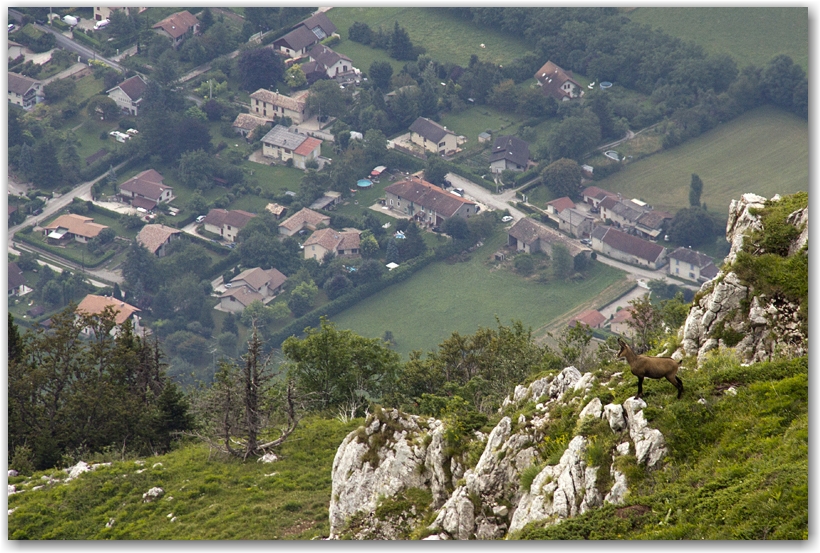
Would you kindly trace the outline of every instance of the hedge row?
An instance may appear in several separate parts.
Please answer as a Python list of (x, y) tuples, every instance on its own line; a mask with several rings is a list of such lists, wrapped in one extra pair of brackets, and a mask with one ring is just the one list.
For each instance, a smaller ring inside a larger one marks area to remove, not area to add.
[[(518, 186), (538, 177), (538, 167), (534, 167), (531, 169), (520, 173), (515, 177), (514, 182), (516, 186)], [(528, 189), (541, 183), (540, 181), (536, 181), (526, 188)]]
[(77, 264), (81, 264), (86, 268), (96, 268), (113, 257), (117, 253), (112, 250), (107, 251), (102, 257), (92, 263), (89, 261), (90, 253), (88, 257), (77, 256), (75, 253), (69, 250), (52, 246), (34, 238), (30, 234), (16, 233), (15, 239), (28, 244), (32, 246), (50, 253), (61, 258), (67, 259)]
[(72, 31), (72, 36), (74, 40), (92, 48), (100, 50), (103, 46), (95, 39), (89, 36), (83, 31), (76, 28)]
[(485, 178), (473, 171), (451, 162), (449, 163), (450, 171), (477, 184), (491, 191), (495, 191), (496, 185), (493, 180)]
[(392, 271), (378, 281), (362, 285), (293, 321), (271, 336), (270, 342), (273, 347), (279, 347), (288, 337), (302, 334), (305, 328), (319, 326), (321, 317), (331, 317), (351, 307), (362, 300), (392, 285), (406, 280), (416, 272), (436, 259), (436, 255), (432, 251), (405, 263)]

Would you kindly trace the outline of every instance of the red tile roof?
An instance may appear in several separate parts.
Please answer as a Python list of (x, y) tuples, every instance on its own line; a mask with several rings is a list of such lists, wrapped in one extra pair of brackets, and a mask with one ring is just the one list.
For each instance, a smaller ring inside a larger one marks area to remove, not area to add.
[(599, 328), (600, 326), (606, 319), (601, 313), (596, 310), (587, 310), (572, 318), (569, 324), (573, 326), (578, 323), (582, 323), (594, 328)]
[(93, 295), (89, 293), (80, 303), (77, 307), (77, 311), (83, 313), (91, 315), (100, 315), (106, 307), (111, 306), (115, 313), (115, 321), (118, 325), (123, 323), (134, 313), (141, 310), (113, 297)]
[(570, 198), (565, 196), (551, 201), (546, 204), (548, 206), (552, 206), (557, 213), (561, 213), (565, 209), (570, 208), (574, 208), (575, 204)]
[(322, 145), (322, 140), (312, 137), (307, 137), (296, 149), (292, 152), (297, 155), (306, 156), (310, 154), (314, 149)]
[(183, 35), (193, 27), (199, 23), (198, 19), (186, 10), (175, 13), (152, 26), (154, 29), (161, 28), (172, 37), (176, 39)]
[(445, 191), (441, 188), (419, 178), (412, 177), (407, 180), (397, 182), (385, 188), (385, 192), (410, 201), (434, 212), (444, 217), (451, 217), (464, 205), (475, 205), (475, 203)]

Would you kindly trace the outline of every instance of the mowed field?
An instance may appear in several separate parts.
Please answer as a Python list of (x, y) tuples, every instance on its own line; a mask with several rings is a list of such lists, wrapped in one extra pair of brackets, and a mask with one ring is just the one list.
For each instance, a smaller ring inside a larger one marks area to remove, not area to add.
[(750, 64), (762, 66), (777, 54), (787, 54), (808, 72), (808, 48), (809, 40), (808, 7), (641, 7), (627, 13), (631, 20), (661, 29), (671, 35), (698, 43), (709, 53), (725, 53), (732, 56), (740, 68)]
[[(506, 326), (513, 320), (520, 320), (538, 336), (538, 329), (548, 326), (568, 312), (597, 296), (608, 287), (625, 279), (624, 272), (596, 262), (586, 280), (576, 283), (541, 283), (525, 279), (507, 269), (494, 269), (488, 258), (507, 240), (504, 232), (476, 250), (468, 262), (452, 264), (436, 262), (421, 270), (406, 281), (390, 287), (332, 318), (339, 328), (350, 329), (365, 337), (382, 337), (386, 330), (392, 331), (396, 344), (395, 349), (404, 356), (414, 350), (430, 351), (455, 331), (465, 334), (474, 333), (480, 326), (496, 328), (495, 316)], [(614, 291), (610, 301), (620, 294)], [(608, 302), (601, 298), (602, 305)]]
[(688, 196), (692, 172), (698, 174), (705, 183), (701, 199), (713, 211), (728, 212), (730, 200), (739, 198), (743, 193), (752, 192), (769, 198), (778, 193), (782, 195), (809, 190), (809, 135), (806, 121), (787, 112), (769, 106), (765, 106), (751, 111), (671, 150), (663, 151), (628, 165), (622, 171), (596, 183), (600, 187), (634, 198), (642, 198), (657, 208), (674, 212), (689, 205)]
[[(477, 55), (480, 60), (496, 63), (508, 62), (532, 49), (525, 41), (516, 39), (494, 30), (478, 27), (440, 8), (402, 6), (404, 7), (334, 7), (325, 14), (337, 27), (343, 42), (333, 48), (351, 57), (355, 65), (366, 72), (370, 63), (361, 63), (362, 46), (348, 39), (348, 29), (356, 21), (365, 23), (375, 30), (381, 27), (391, 33), (396, 21), (406, 29), (414, 45), (420, 45), (426, 48), (428, 56), (442, 63), (452, 62), (466, 67), (472, 54)], [(402, 62), (394, 65), (394, 70), (403, 66)], [(382, 50), (383, 57), (388, 59), (386, 52)]]

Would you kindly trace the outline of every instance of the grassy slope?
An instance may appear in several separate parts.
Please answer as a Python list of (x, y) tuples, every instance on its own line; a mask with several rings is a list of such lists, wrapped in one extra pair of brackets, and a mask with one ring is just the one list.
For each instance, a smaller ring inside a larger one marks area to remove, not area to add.
[(381, 337), (387, 329), (392, 331), (396, 342), (396, 350), (405, 355), (414, 350), (429, 351), (453, 332), (472, 333), (480, 326), (495, 328), (495, 316), (506, 325), (512, 319), (517, 319), (537, 330), (623, 278), (621, 271), (596, 263), (590, 277), (580, 283), (554, 283), (542, 284), (524, 278), (506, 269), (494, 269), (490, 259), (506, 239), (506, 234), (501, 234), (474, 252), (471, 260), (465, 263), (448, 264), (441, 262), (434, 263), (405, 281), (363, 301), (333, 318), (339, 328), (348, 328), (366, 337)]
[(719, 8), (701, 7), (640, 7), (628, 13), (631, 20), (658, 28), (674, 36), (700, 44), (708, 53), (725, 53), (731, 55), (740, 67), (752, 64), (762, 66), (779, 53), (788, 55), (808, 72), (808, 46), (809, 42), (808, 11), (807, 7), (723, 7)]
[(702, 200), (711, 210), (726, 212), (731, 200), (739, 198), (743, 193), (753, 192), (769, 198), (776, 193), (784, 195), (808, 189), (809, 146), (807, 122), (789, 113), (770, 107), (761, 107), (745, 114), (673, 149), (658, 153), (628, 165), (622, 171), (596, 183), (600, 187), (621, 193), (628, 197), (643, 198), (657, 208), (675, 211), (688, 205), (688, 193), (692, 173), (698, 174), (704, 182)]

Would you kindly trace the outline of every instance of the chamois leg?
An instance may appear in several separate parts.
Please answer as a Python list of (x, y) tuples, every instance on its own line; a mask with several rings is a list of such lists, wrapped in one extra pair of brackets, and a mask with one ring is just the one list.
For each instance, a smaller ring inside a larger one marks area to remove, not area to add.
[(667, 380), (678, 390), (678, 394), (677, 398), (680, 399), (683, 392), (683, 383), (677, 375), (666, 375)]
[(638, 379), (638, 393), (636, 397), (637, 398), (641, 398), (643, 393), (642, 386), (644, 378), (639, 376)]
[(680, 399), (684, 390), (683, 384), (681, 379), (677, 376), (674, 378), (676, 378), (678, 385), (678, 394), (677, 399)]

